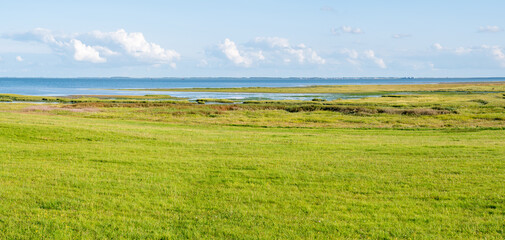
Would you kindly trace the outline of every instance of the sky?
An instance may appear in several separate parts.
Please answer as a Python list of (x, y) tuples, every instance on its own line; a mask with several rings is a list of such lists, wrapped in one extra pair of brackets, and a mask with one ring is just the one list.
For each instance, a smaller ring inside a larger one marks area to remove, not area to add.
[(501, 77), (505, 76), (505, 0), (476, 0), (372, 1), (357, 0), (353, 1), (265, 1), (261, 0), (249, 1), (159, 1), (149, 0), (141, 1), (117, 0), (99, 1), (33, 1), (2, 1), (0, 11), (0, 77), (110, 77), (114, 76), (135, 77)]

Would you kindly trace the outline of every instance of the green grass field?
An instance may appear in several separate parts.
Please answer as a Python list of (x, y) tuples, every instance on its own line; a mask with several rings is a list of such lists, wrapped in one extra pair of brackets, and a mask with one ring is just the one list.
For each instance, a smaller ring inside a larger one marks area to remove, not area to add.
[(441, 92), (326, 102), (277, 101), (242, 104), (212, 105), (181, 102), (146, 102), (125, 96), (126, 102), (93, 100), (66, 104), (0, 103), (0, 239), (301, 239), (505, 239), (505, 100), (502, 92), (460, 94), (459, 90), (453, 93)]

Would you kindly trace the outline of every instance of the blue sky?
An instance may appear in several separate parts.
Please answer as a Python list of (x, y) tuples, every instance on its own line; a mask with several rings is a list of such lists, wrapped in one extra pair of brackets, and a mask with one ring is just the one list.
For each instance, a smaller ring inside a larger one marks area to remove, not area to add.
[(110, 76), (150, 77), (228, 76), (233, 77), (267, 76), (278, 77), (360, 77), (365, 76), (405, 77), (450, 77), (505, 76), (505, 17), (503, 13), (505, 1), (270, 1), (141, 1), (28, 1), (19, 0), (1, 3), (0, 13), (0, 76), (27, 77), (77, 77)]

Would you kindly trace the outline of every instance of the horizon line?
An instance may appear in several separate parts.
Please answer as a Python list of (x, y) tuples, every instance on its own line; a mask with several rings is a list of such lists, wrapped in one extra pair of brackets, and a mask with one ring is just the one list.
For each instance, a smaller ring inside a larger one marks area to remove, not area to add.
[(274, 77), (270, 76), (242, 77), (231, 77), (227, 76), (211, 77), (212, 76), (206, 77), (130, 77), (122, 76), (100, 77), (96, 76), (92, 77), (18, 77), (0, 76), (0, 79), (196, 79), (200, 78), (215, 79), (252, 79), (256, 78), (275, 79), (505, 79), (505, 76), (500, 76), (486, 77), (482, 76), (464, 77), (406, 77)]

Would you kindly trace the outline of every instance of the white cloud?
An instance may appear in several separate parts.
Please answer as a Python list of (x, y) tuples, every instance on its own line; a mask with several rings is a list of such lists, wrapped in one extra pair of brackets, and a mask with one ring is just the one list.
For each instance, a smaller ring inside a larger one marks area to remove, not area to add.
[(467, 54), (472, 52), (473, 50), (471, 48), (459, 47), (455, 49), (454, 48), (454, 53), (458, 54), (459, 55)]
[(344, 49), (342, 51), (343, 53), (348, 55), (349, 58), (353, 59), (357, 59), (359, 55), (357, 51), (356, 50)]
[(434, 43), (432, 46), (432, 48), (439, 51), (444, 49), (444, 48), (441, 44), (437, 43)]
[(74, 54), (74, 59), (77, 61), (85, 61), (95, 63), (102, 63), (106, 62), (106, 59), (100, 56), (99, 52), (94, 47), (88, 46), (84, 44), (80, 41), (72, 38), (71, 42), (73, 45), (75, 51)]
[(291, 47), (288, 39), (277, 37), (256, 37), (254, 40), (255, 43), (259, 43), (259, 44), (263, 43), (267, 45), (270, 48), (289, 48)]
[(383, 69), (387, 68), (387, 67), (383, 59), (376, 57), (374, 51), (372, 50), (368, 50), (364, 52), (365, 57), (371, 60), (378, 66)]
[(361, 64), (360, 63), (358, 60), (359, 55), (357, 51), (356, 50), (344, 49), (341, 52), (346, 55), (347, 55), (347, 57), (346, 61), (353, 65), (357, 66)]
[(233, 62), (235, 64), (241, 66), (249, 67), (251, 65), (252, 61), (252, 60), (241, 55), (235, 43), (229, 39), (227, 37), (224, 42), (225, 43), (219, 44), (219, 49), (225, 54), (227, 58)]
[(490, 46), (484, 45), (480, 47), (485, 50), (488, 50), (491, 55), (500, 65), (500, 66), (505, 68), (505, 51), (504, 49), (497, 46)]
[(174, 60), (180, 59), (180, 54), (174, 50), (166, 49), (162, 48), (160, 45), (146, 41), (144, 36), (141, 32), (127, 33), (124, 29), (120, 29), (115, 32), (104, 32), (96, 31), (91, 34), (98, 39), (111, 41), (119, 45), (127, 54), (136, 58), (140, 60), (151, 62), (160, 63), (169, 63), (174, 64)]
[(384, 69), (388, 67), (387, 66), (384, 61), (383, 59), (376, 56), (374, 51), (372, 50), (367, 50), (362, 52), (361, 54), (357, 51), (353, 49), (344, 49), (340, 52), (345, 55), (346, 55), (346, 61), (353, 65), (357, 66), (361, 66), (362, 62), (370, 61), (380, 68)]
[(497, 61), (499, 61), (501, 66), (504, 67), (505, 67), (505, 54), (503, 50), (503, 49), (498, 48), (494, 48), (491, 50), (492, 54)]
[(94, 46), (93, 48), (102, 54), (102, 55), (107, 56), (113, 56), (120, 55), (120, 53), (118, 52), (113, 51), (106, 47), (100, 46)]
[(139, 32), (129, 33), (122, 29), (112, 32), (104, 32), (96, 31), (89, 33), (79, 33), (67, 34), (55, 33), (49, 30), (40, 28), (35, 29), (24, 33), (5, 35), (7, 34), (2, 35), (1, 37), (18, 41), (33, 41), (42, 43), (47, 45), (56, 53), (63, 56), (70, 56), (77, 61), (85, 61), (95, 63), (115, 62), (125, 64), (143, 63), (155, 65), (160, 64), (166, 64), (175, 68), (176, 61), (180, 59), (180, 54), (174, 50), (166, 49), (155, 43), (149, 42), (146, 40), (143, 34)]
[(472, 68), (479, 69), (487, 69), (495, 67), (505, 68), (505, 49), (500, 46), (493, 46), (485, 45), (469, 47), (458, 47), (454, 48), (448, 47), (443, 47), (440, 45), (433, 45), (433, 49), (437, 49), (437, 54), (433, 56), (430, 56), (430, 61), (436, 61), (437, 68), (449, 68), (458, 69), (464, 68), (468, 69)]
[(325, 59), (318, 55), (316, 51), (303, 44), (292, 45), (288, 39), (276, 37), (258, 37), (244, 44), (238, 45), (228, 38), (217, 46), (219, 53), (224, 55), (226, 59), (238, 66), (247, 67), (260, 64), (268, 64), (272, 65), (297, 63), (300, 64), (325, 64)]
[(340, 27), (341, 32), (345, 33), (356, 34), (360, 34), (364, 32), (359, 28), (354, 28), (350, 26), (341, 26), (341, 29)]
[(34, 29), (24, 33), (12, 34), (5, 34), (1, 35), (1, 37), (14, 40), (21, 41), (29, 41), (40, 42), (53, 45), (63, 46), (64, 42), (56, 40), (56, 37), (61, 38), (67, 38), (67, 36), (62, 36), (64, 35), (58, 34), (57, 36), (51, 31), (47, 29), (40, 28), (36, 28)]
[[(281, 55), (285, 62), (291, 62), (293, 57), (300, 64), (308, 63), (315, 64), (325, 64), (326, 60), (321, 57), (313, 49), (308, 47), (304, 44), (292, 45), (290, 44), (288, 39), (276, 37), (257, 37), (251, 45), (254, 45), (261, 48), (270, 55)], [(273, 56), (275, 58), (279, 56)]]
[(485, 33), (493, 33), (500, 32), (503, 30), (498, 26), (481, 26), (478, 31), (478, 32)]
[(437, 51), (449, 53), (453, 53), (458, 55), (462, 55), (470, 53), (474, 51), (476, 49), (472, 48), (464, 47), (451, 48), (445, 47), (438, 43), (436, 43), (432, 45), (432, 48)]
[(16, 56), (16, 61), (21, 62), (25, 60), (20, 56)]

